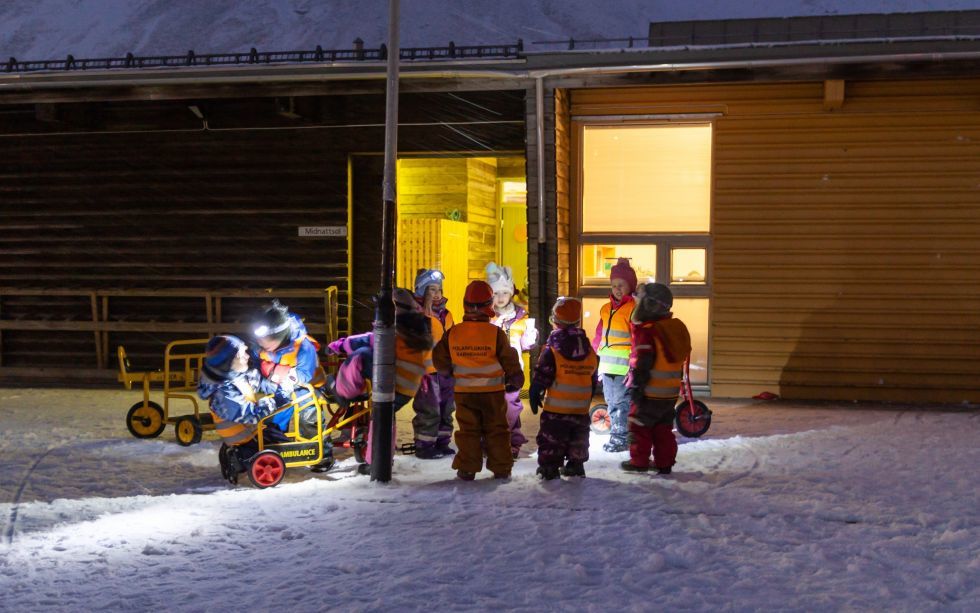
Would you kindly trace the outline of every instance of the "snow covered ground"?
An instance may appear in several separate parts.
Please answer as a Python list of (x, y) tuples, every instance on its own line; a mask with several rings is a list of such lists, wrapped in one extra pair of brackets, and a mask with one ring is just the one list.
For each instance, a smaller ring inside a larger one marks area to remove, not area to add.
[[(393, 482), (384, 487), (354, 473), (352, 458), (324, 476), (297, 469), (276, 489), (231, 488), (218, 474), (214, 433), (194, 448), (178, 447), (169, 427), (160, 439), (139, 442), (125, 432), (124, 415), (137, 393), (120, 391), (0, 389), (0, 610), (173, 610), (178, 611), (299, 609), (472, 611), (477, 610), (799, 610), (980, 611), (979, 412), (712, 400), (716, 421), (704, 440), (681, 440), (678, 464), (672, 477), (624, 474), (616, 467), (626, 454), (606, 454), (594, 436), (587, 479), (542, 483), (534, 477), (534, 458), (520, 458), (510, 482), (493, 481), (484, 471), (473, 484), (455, 481), (448, 460), (425, 461), (399, 456)], [(405, 410), (400, 416), (400, 439), (411, 438)], [(532, 434), (538, 419), (526, 413)]]

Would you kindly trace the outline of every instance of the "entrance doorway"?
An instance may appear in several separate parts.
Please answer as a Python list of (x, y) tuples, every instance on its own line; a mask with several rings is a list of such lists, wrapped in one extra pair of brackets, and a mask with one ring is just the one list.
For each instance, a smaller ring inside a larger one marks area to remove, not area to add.
[(512, 267), (517, 291), (527, 293), (527, 218), (525, 164), (523, 157), (406, 157), (398, 161), (397, 187), (398, 243), (396, 266), (396, 281), (399, 286), (412, 289), (418, 269), (438, 267), (445, 275), (444, 292), (456, 322), (462, 319), (462, 300), (466, 285), (472, 280), (485, 279), (485, 266), (492, 261)]

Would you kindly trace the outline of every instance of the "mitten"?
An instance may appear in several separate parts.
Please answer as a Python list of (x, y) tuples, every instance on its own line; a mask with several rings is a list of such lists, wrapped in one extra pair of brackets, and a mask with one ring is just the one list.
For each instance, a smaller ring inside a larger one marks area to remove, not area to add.
[(533, 414), (537, 415), (538, 412), (542, 403), (545, 390), (538, 383), (532, 383), (529, 390), (529, 402), (532, 413)]

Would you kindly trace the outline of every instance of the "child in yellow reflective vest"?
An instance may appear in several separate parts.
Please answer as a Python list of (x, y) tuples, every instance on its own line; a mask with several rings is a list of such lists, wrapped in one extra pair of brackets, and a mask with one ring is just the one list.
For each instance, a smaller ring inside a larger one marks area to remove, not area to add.
[(473, 281), (468, 285), (464, 297), (465, 312), (463, 321), (449, 329), (433, 350), (433, 364), (441, 375), (454, 377), (457, 429), (455, 436), (458, 452), (453, 462), (453, 468), (457, 469), (457, 477), (463, 480), (473, 480), (483, 466), (483, 441), (487, 452), (487, 468), (499, 479), (509, 479), (514, 460), (510, 451), (510, 432), (507, 424), (505, 391), (515, 391), (521, 388), (524, 378), (516, 352), (511, 346), (506, 334), (488, 321), (493, 314), (493, 291), (485, 281)]
[(609, 452), (627, 451), (628, 446), (626, 440), (629, 403), (625, 382), (625, 378), (628, 372), (631, 347), (630, 332), (630, 318), (634, 305), (633, 294), (637, 284), (636, 274), (626, 258), (619, 258), (610, 273), (610, 301), (602, 306), (599, 321), (592, 344), (599, 357), (599, 373), (611, 422), (610, 438), (603, 448)]
[(631, 399), (629, 415), (629, 442), (630, 460), (622, 463), (622, 469), (631, 472), (644, 472), (650, 469), (650, 456), (653, 451), (654, 468), (661, 474), (669, 474), (676, 460), (678, 447), (672, 431), (675, 407), (679, 393), (684, 362), (689, 358), (692, 349), (690, 335), (686, 325), (671, 314), (673, 298), (669, 287), (658, 283), (649, 283), (639, 286), (636, 296), (636, 305), (631, 317), (633, 325), (633, 352), (628, 383)]
[[(517, 351), (522, 370), (525, 368), (525, 361), (530, 359), (529, 351), (534, 347), (537, 341), (537, 331), (525, 308), (514, 301), (515, 289), (511, 268), (491, 262), (486, 266), (487, 280), (494, 292), (494, 309), (495, 313), (490, 322), (507, 333), (511, 346)], [(505, 393), (508, 407), (507, 418), (511, 434), (511, 450), (513, 457), (517, 459), (521, 446), (528, 441), (521, 430), (521, 415), (523, 408), (519, 390)]]
[(554, 329), (541, 352), (534, 373), (530, 391), (531, 410), (535, 414), (543, 407), (537, 439), (538, 449), (538, 474), (545, 480), (555, 479), (560, 475), (585, 477), (584, 463), (589, 459), (590, 419), (588, 413), (597, 380), (598, 359), (589, 342), (586, 332), (581, 328), (582, 308), (581, 302), (574, 298), (560, 297), (553, 306), (550, 320)]

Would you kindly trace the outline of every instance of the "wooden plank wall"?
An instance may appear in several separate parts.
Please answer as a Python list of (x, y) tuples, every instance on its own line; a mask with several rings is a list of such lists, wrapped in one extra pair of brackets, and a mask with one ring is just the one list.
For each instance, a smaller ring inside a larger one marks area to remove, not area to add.
[(497, 160), (493, 158), (470, 158), (466, 160), (467, 176), (467, 200), (466, 217), (469, 233), (469, 257), (468, 276), (470, 281), (487, 279), (485, 269), (487, 264), (498, 259), (499, 251), (500, 215), (498, 208), (496, 186), (497, 176)]
[(715, 124), (713, 225), (714, 292), (711, 313), (711, 387), (714, 395), (747, 396), (768, 390), (788, 398), (929, 402), (980, 402), (980, 175), (980, 79), (961, 80), (846, 82), (843, 105), (825, 104), (824, 83), (694, 86), (573, 92), (573, 113), (586, 114), (721, 112)]

